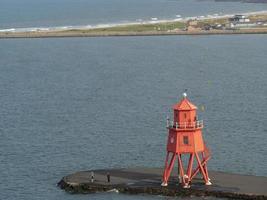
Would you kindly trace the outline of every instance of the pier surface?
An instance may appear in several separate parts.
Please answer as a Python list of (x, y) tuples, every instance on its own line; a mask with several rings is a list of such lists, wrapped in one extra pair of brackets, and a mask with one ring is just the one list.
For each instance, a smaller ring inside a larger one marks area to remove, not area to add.
[[(131, 169), (117, 169), (95, 170), (77, 172), (73, 174), (63, 177), (61, 181), (58, 184), (59, 187), (71, 193), (88, 193), (101, 192), (113, 190), (116, 190), (122, 193), (137, 194), (141, 194), (143, 193), (155, 195), (178, 196), (212, 196), (229, 198), (240, 199), (267, 199), (267, 177), (266, 177), (232, 174), (222, 172), (210, 171), (209, 175), (213, 185), (209, 186), (205, 186), (203, 180), (199, 177), (192, 182), (190, 189), (183, 189), (178, 183), (178, 179), (174, 171), (171, 175), (168, 187), (161, 187), (161, 181), (163, 169), (159, 168), (133, 168)], [(91, 172), (94, 171), (94, 183), (91, 182)], [(107, 173), (110, 173), (110, 182), (107, 181)]]

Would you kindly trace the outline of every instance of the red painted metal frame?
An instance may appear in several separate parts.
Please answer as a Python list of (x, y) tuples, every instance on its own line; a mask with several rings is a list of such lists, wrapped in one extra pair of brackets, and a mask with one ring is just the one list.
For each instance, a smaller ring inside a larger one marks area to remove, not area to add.
[[(181, 179), (181, 182), (183, 186), (187, 186), (192, 180), (199, 172), (201, 173), (206, 184), (207, 183), (209, 182), (209, 177), (207, 167), (207, 162), (210, 158), (210, 156), (206, 157), (204, 153), (202, 152), (201, 151), (202, 159), (201, 161), (198, 153), (192, 153), (189, 155), (189, 159), (186, 172), (186, 175), (184, 165), (182, 159), (182, 154), (178, 153), (171, 152), (167, 152), (167, 154), (165, 162), (165, 168), (163, 176), (163, 182), (167, 184), (177, 156), (178, 160), (178, 174)], [(193, 168), (194, 158), (196, 158), (197, 164), (196, 168), (194, 170)], [(171, 158), (169, 163), (169, 161), (170, 153), (172, 153), (172, 154)]]
[[(197, 107), (193, 104), (187, 99), (185, 94), (183, 99), (173, 107), (174, 111), (174, 120), (171, 124), (168, 118), (167, 121), (167, 127), (169, 131), (169, 135), (167, 147), (167, 154), (165, 162), (165, 167), (163, 175), (163, 181), (162, 186), (166, 186), (172, 171), (177, 156), (178, 162), (178, 174), (180, 181), (184, 187), (189, 188), (192, 180), (198, 173), (202, 174), (204, 180), (206, 185), (211, 185), (210, 181), (207, 166), (207, 162), (210, 158), (210, 152), (203, 140), (202, 135), (203, 121), (197, 121), (197, 112), (196, 114)], [(183, 162), (182, 155), (189, 155), (187, 166), (185, 168)], [(193, 170), (194, 162), (196, 157), (196, 168)], [(189, 123), (189, 127), (185, 126)], [(187, 140), (183, 139), (187, 137)]]

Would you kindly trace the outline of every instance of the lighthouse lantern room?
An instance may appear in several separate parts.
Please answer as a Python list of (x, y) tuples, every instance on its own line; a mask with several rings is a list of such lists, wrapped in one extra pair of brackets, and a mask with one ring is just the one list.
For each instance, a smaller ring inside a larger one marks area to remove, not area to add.
[[(201, 174), (206, 185), (211, 185), (210, 179), (208, 174), (207, 163), (210, 158), (210, 151), (206, 146), (203, 140), (202, 134), (203, 124), (203, 120), (198, 120), (197, 115), (197, 107), (188, 100), (186, 93), (184, 93), (181, 101), (173, 106), (174, 115), (173, 120), (167, 119), (167, 128), (169, 133), (168, 137), (167, 146), (167, 154), (165, 164), (165, 169), (164, 169), (162, 186), (167, 186), (170, 175), (175, 163), (177, 157), (178, 165), (178, 175), (180, 182), (184, 188), (189, 188), (193, 178), (199, 173)], [(187, 166), (185, 169), (182, 157), (188, 155), (188, 161)], [(196, 164), (194, 169), (194, 161), (196, 158)]]

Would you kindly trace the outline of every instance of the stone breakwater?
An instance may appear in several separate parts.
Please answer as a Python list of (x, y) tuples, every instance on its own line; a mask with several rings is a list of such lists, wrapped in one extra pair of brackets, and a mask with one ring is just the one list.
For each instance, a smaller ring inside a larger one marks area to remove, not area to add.
[(201, 31), (203, 30), (195, 31), (176, 31), (170, 32), (158, 31), (136, 32), (87, 32), (82, 30), (78, 31), (46, 32), (42, 32), (22, 33), (24, 32), (18, 33), (10, 33), (8, 34), (4, 33), (0, 33), (0, 39), (10, 38), (47, 38), (68, 37), (104, 37), (125, 36), (162, 36), (167, 35), (165, 36), (176, 35), (225, 35), (246, 34), (267, 34), (267, 28), (265, 29), (255, 29), (233, 30), (219, 30)]
[[(172, 173), (168, 187), (161, 187), (162, 168), (135, 168), (133, 169), (118, 169), (94, 170), (78, 172), (64, 177), (59, 181), (58, 186), (66, 191), (70, 193), (89, 193), (113, 191), (130, 194), (145, 194), (171, 196), (210, 196), (227, 198), (238, 199), (267, 199), (267, 192), (266, 188), (267, 182), (267, 177), (252, 176), (232, 174), (212, 171), (210, 173), (211, 180), (213, 184), (212, 186), (205, 186), (203, 180), (199, 176), (192, 184), (190, 189), (183, 189), (178, 183), (178, 179), (176, 175)], [(92, 182), (91, 177), (92, 171), (94, 174), (94, 181)], [(110, 174), (110, 183), (107, 179), (107, 174)]]

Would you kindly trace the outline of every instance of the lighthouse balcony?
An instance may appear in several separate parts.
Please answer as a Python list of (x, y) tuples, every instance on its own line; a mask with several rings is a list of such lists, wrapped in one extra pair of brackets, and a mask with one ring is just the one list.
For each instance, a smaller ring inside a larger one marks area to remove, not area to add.
[(192, 122), (182, 122), (180, 123), (172, 121), (167, 120), (167, 128), (172, 128), (181, 130), (182, 128), (182, 130), (187, 129), (192, 129), (203, 128), (204, 126), (203, 120), (196, 121)]

